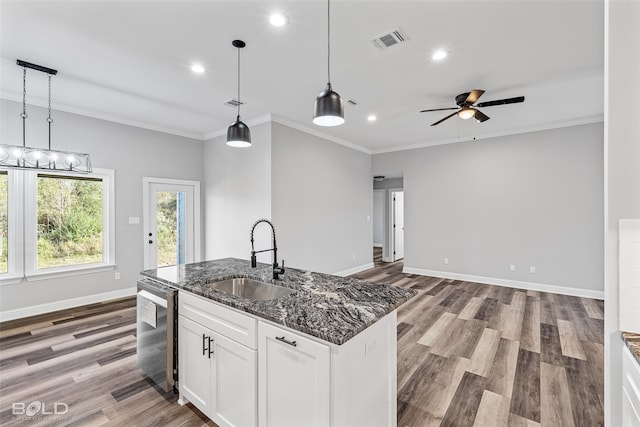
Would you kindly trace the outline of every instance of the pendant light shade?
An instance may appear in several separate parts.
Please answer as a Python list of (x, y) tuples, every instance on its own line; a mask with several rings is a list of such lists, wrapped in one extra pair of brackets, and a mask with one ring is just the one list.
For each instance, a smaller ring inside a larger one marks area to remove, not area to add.
[(248, 126), (240, 120), (239, 115), (236, 120), (228, 127), (227, 134), (227, 140), (226, 144), (233, 147), (238, 147), (242, 148), (251, 146), (251, 139), (250, 130)]
[(326, 87), (317, 97), (314, 104), (314, 112), (313, 123), (317, 125), (326, 127), (342, 125), (344, 122), (344, 108), (342, 100), (339, 94), (332, 89), (330, 78), (330, 0), (327, 0), (327, 68), (328, 82)]
[(314, 104), (314, 114), (313, 123), (320, 126), (324, 126), (328, 127), (340, 125), (344, 123), (344, 108), (342, 99), (338, 93), (332, 90), (331, 84), (329, 82), (326, 88), (317, 97)]
[(237, 80), (238, 88), (238, 98), (237, 96), (238, 105), (237, 116), (235, 121), (228, 127), (226, 144), (232, 147), (236, 147), (243, 148), (251, 146), (251, 136), (249, 127), (240, 120), (240, 107), (241, 103), (240, 96), (240, 49), (245, 47), (246, 43), (241, 40), (233, 40), (232, 45), (238, 49), (238, 76)]

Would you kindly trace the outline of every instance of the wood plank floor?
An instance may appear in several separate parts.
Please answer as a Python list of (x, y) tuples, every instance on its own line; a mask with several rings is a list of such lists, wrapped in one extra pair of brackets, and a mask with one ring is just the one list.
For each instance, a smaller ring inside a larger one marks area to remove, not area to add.
[[(374, 250), (375, 268), (353, 276), (372, 281), (382, 281), (418, 290), (418, 295), (398, 312), (398, 425), (402, 427), (443, 426), (603, 426), (603, 306), (602, 301), (406, 274), (402, 274), (402, 262), (382, 263), (380, 251)], [(179, 407), (175, 395), (164, 393), (152, 385), (136, 367), (135, 326), (135, 299), (127, 298), (0, 324), (0, 425), (129, 426), (216, 426), (191, 405)], [(66, 414), (31, 420), (20, 419), (12, 414), (12, 402), (65, 402), (70, 408)]]
[(398, 427), (426, 426), (604, 426), (603, 408), (604, 404), (604, 303), (598, 300), (428, 277), (402, 273), (403, 262), (382, 263), (380, 249), (374, 249), (375, 268), (353, 276), (372, 281), (380, 281), (418, 290), (418, 295), (398, 311)]

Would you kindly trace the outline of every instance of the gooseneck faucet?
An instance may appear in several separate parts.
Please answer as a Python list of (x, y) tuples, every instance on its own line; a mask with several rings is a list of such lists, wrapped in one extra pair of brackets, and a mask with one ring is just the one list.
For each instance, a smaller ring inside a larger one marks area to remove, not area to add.
[[(273, 279), (278, 279), (280, 274), (285, 274), (284, 264), (284, 260), (282, 260), (282, 266), (278, 266), (277, 254), (277, 250), (275, 229), (273, 225), (269, 220), (265, 219), (258, 219), (253, 225), (251, 229), (250, 237), (251, 245), (251, 267), (256, 269), (257, 263), (256, 254), (262, 252), (273, 251), (273, 265), (272, 263), (273, 271)], [(270, 226), (272, 230), (273, 243), (273, 248), (255, 251), (254, 246), (254, 231), (256, 226), (261, 223), (266, 223)]]

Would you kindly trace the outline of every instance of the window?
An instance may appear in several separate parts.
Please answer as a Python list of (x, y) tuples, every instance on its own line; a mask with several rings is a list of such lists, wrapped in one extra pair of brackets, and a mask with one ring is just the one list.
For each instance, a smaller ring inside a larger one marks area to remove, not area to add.
[(102, 236), (103, 226), (103, 187), (101, 178), (89, 178), (48, 175), (38, 174), (37, 182), (37, 269), (43, 269), (64, 266), (103, 262), (103, 240)]
[[(7, 172), (0, 170), (0, 230), (3, 240), (0, 256), (0, 279), (4, 283), (17, 283), (24, 277), (28, 280), (36, 280), (110, 269), (114, 260), (114, 194), (114, 172), (109, 170), (96, 170), (90, 175), (69, 175), (53, 172), (44, 173), (30, 170), (11, 170)], [(24, 203), (14, 203), (13, 194), (18, 199), (24, 198)], [(14, 215), (23, 219), (12, 222), (12, 210)]]

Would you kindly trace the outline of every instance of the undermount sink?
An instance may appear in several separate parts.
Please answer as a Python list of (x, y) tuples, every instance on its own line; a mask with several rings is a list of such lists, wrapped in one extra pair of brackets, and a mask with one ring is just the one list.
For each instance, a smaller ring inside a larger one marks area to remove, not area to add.
[(225, 293), (247, 299), (260, 301), (276, 299), (296, 292), (295, 290), (289, 289), (284, 287), (247, 278), (235, 278), (225, 280), (207, 283), (207, 286)]

